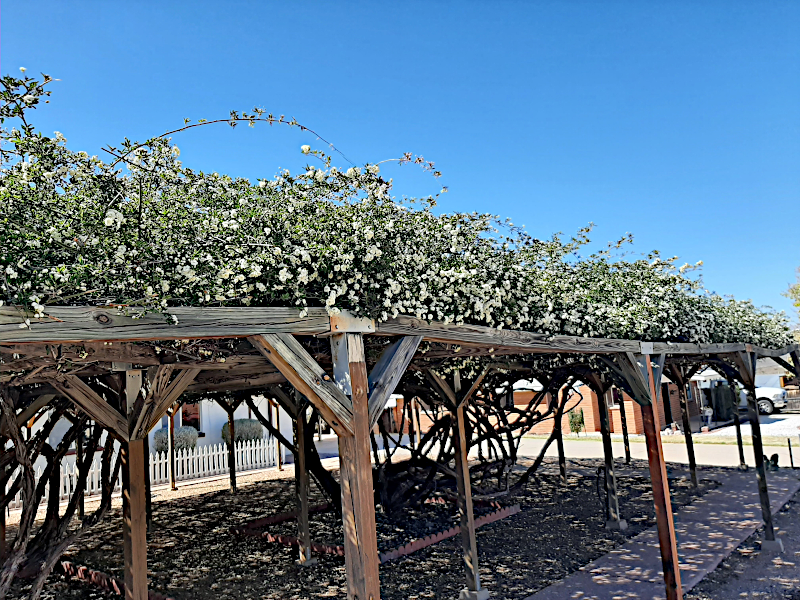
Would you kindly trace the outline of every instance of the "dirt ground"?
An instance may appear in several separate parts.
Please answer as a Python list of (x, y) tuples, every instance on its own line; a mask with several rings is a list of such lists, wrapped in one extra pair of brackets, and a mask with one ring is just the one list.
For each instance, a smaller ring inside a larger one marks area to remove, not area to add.
[[(293, 480), (248, 478), (235, 497), (220, 489), (200, 494), (154, 500), (154, 530), (149, 536), (150, 589), (178, 599), (280, 599), (342, 597), (345, 589), (344, 558), (336, 556), (319, 556), (319, 564), (301, 569), (294, 562), (298, 550), (258, 539), (237, 537), (228, 530), (251, 520), (294, 509)], [(595, 474), (600, 460), (571, 461), (572, 474), (566, 486), (560, 484), (553, 464), (544, 465), (542, 474), (518, 495), (500, 499), (503, 505), (521, 504), (521, 513), (478, 529), (477, 535), (482, 583), (498, 599), (522, 599), (623, 543), (626, 539), (655, 524), (647, 474), (620, 479), (620, 506), (630, 528), (624, 533), (607, 530)], [(381, 595), (388, 600), (456, 598), (464, 583), (458, 536), (406, 557), (381, 565)], [(377, 513), (379, 551), (385, 551), (410, 540), (447, 529), (457, 520), (453, 505), (427, 505), (421, 509), (393, 518)], [(79, 564), (121, 577), (122, 547), (119, 510), (115, 509), (104, 522), (78, 542), (65, 557)], [(110, 597), (89, 585), (54, 573), (48, 581), (45, 599), (82, 599)], [(329, 544), (342, 543), (340, 521), (332, 513), (312, 514), (311, 527), (313, 540)], [(672, 480), (673, 505), (676, 509), (694, 499), (688, 481)], [(269, 528), (270, 533), (296, 534), (295, 525), (291, 522)], [(25, 598), (25, 588), (16, 588), (14, 598)], [(324, 501), (317, 494), (311, 504)]]
[(778, 537), (783, 541), (785, 551), (781, 554), (761, 552), (760, 541), (763, 537), (763, 530), (758, 531), (746, 540), (711, 573), (704, 578), (686, 597), (687, 600), (720, 600), (743, 599), (776, 600), (800, 600), (800, 492), (781, 511), (774, 516), (774, 523)]

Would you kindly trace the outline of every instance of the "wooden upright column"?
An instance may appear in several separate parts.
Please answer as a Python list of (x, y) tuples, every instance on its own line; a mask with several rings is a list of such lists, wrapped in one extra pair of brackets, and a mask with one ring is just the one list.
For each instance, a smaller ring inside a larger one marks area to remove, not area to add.
[(734, 420), (737, 442), (738, 451), (739, 455), (739, 468), (742, 470), (747, 470), (747, 466), (744, 453), (742, 432), (741, 431), (741, 425), (740, 418), (738, 412), (738, 403), (737, 407), (734, 413)]
[(598, 394), (597, 402), (599, 410), (601, 433), (603, 445), (605, 462), (605, 484), (608, 496), (607, 503), (606, 527), (612, 529), (627, 530), (627, 524), (625, 520), (621, 518), (617, 493), (616, 479), (614, 473), (613, 452), (609, 424), (608, 410), (604, 394)]
[(478, 555), (474, 520), (472, 496), (467, 453), (468, 447), (466, 439), (466, 424), (463, 404), (460, 404), (452, 414), (456, 431), (453, 441), (457, 477), (458, 505), (462, 542), (462, 557), (465, 569), (467, 584), (467, 588), (463, 590), (459, 596), (460, 600), (483, 600), (489, 597), (489, 591), (481, 588), (478, 566)]
[(347, 379), (351, 388), (353, 411), (352, 425), (353, 435), (339, 435), (339, 445), (346, 572), (347, 576), (347, 597), (351, 600), (380, 600), (380, 591), (372, 467), (369, 445), (370, 427), (368, 400), (368, 382), (362, 336), (358, 333), (347, 333), (333, 336), (332, 343), (346, 344), (346, 364), (342, 364), (334, 351), (334, 368), (337, 382)]
[(631, 461), (631, 455), (627, 424), (627, 418), (626, 414), (624, 394), (620, 391), (619, 406), (622, 431), (625, 456), (625, 464), (629, 465)]
[(696, 460), (694, 450), (690, 419), (688, 411), (686, 392), (686, 382), (681, 382), (677, 385), (679, 392), (679, 398), (683, 428), (689, 463), (692, 484), (695, 489), (698, 488), (698, 482), (696, 468)]
[[(0, 507), (0, 561), (5, 561), (7, 552), (6, 533), (6, 507)], [(6, 438), (0, 435), (0, 460), (1, 462), (5, 452)], [(4, 470), (0, 474), (0, 480), (5, 476)], [(7, 490), (3, 489), (1, 493), (5, 494)]]
[(766, 468), (765, 468), (758, 407), (756, 402), (755, 385), (757, 355), (751, 351), (736, 353), (734, 357), (747, 394), (748, 411), (752, 434), (753, 450), (755, 457), (756, 471), (762, 515), (765, 529), (762, 550), (780, 552), (784, 551), (781, 539), (776, 540), (767, 483)]
[[(569, 391), (569, 387), (564, 387), (561, 391), (561, 398), (560, 402), (557, 406), (556, 413), (554, 417), (554, 432), (557, 445), (560, 479), (562, 485), (567, 483), (565, 451), (563, 439), (562, 421), (563, 415), (563, 408), (565, 407)], [(555, 400), (559, 402), (557, 395)]]
[[(142, 439), (122, 443), (120, 451), (122, 456), (122, 499), (125, 600), (148, 600), (147, 563), (147, 527), (145, 470), (146, 466), (145, 451), (145, 443)], [(135, 402), (141, 388), (141, 371), (129, 370), (125, 372), (125, 396), (129, 413)]]
[(651, 403), (641, 407), (655, 509), (660, 550), (667, 595), (667, 600), (682, 600), (683, 596), (681, 582), (676, 539), (667, 475), (662, 446), (658, 410), (654, 405), (658, 400), (657, 384), (654, 380), (653, 370), (649, 354), (645, 356), (647, 375), (649, 382)]
[[(311, 545), (309, 523), (309, 503), (308, 499), (309, 485), (309, 477), (306, 465), (305, 442), (305, 408), (298, 412), (295, 422), (295, 439), (296, 455), (295, 476), (298, 517), (299, 558), (298, 564), (302, 566), (308, 566), (317, 562), (311, 555)], [(304, 406), (299, 401), (298, 406)]]
[(747, 387), (747, 393), (748, 411), (751, 425), (753, 449), (755, 455), (756, 471), (762, 515), (765, 529), (762, 549), (772, 551), (783, 552), (782, 540), (776, 539), (774, 529), (768, 489), (760, 427), (758, 407), (757, 407), (754, 387)]
[(234, 415), (233, 411), (228, 411), (228, 422), (230, 441), (228, 445), (228, 460), (230, 484), (230, 492), (234, 495), (237, 491), (236, 464), (235, 435)]
[(172, 491), (177, 490), (176, 479), (176, 466), (175, 447), (174, 426), (175, 406), (168, 411), (169, 423), (168, 435), (169, 471), (170, 483)]

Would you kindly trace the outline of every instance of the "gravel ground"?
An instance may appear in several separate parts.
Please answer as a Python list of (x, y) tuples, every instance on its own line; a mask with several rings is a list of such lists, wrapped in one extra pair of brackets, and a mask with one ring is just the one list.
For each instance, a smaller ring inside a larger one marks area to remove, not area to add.
[[(769, 437), (787, 437), (791, 438), (793, 442), (800, 442), (800, 414), (784, 413), (777, 413), (769, 416), (761, 415), (759, 420), (762, 436)], [(705, 437), (711, 437), (718, 436), (736, 438), (736, 433), (735, 426), (729, 426), (714, 430), (702, 436)], [(743, 423), (741, 427), (743, 437), (747, 438), (751, 437), (751, 427), (749, 423)]]
[[(296, 550), (262, 540), (232, 536), (228, 528), (254, 519), (294, 509), (293, 480), (275, 479), (277, 471), (267, 471), (264, 476), (241, 482), (240, 493), (233, 498), (219, 482), (203, 493), (178, 497), (154, 497), (155, 530), (149, 537), (150, 589), (173, 596), (176, 600), (320, 598), (342, 596), (345, 588), (344, 558), (322, 555), (318, 565), (302, 569), (295, 565)], [(601, 461), (571, 461), (572, 473), (566, 486), (559, 485), (553, 463), (546, 464), (540, 477), (515, 497), (500, 500), (505, 506), (520, 502), (523, 512), (477, 530), (482, 582), (495, 598), (522, 599), (598, 557), (654, 524), (649, 481), (645, 469), (620, 480), (621, 513), (631, 527), (624, 533), (606, 530), (594, 474)], [(460, 538), (455, 537), (406, 557), (381, 566), (382, 597), (388, 600), (456, 597), (464, 582), (460, 554)], [(455, 509), (449, 505), (431, 505), (393, 518), (377, 513), (379, 549), (384, 550), (414, 538), (447, 529), (455, 520)], [(119, 511), (115, 510), (104, 522), (67, 552), (70, 560), (121, 577), (122, 552)], [(84, 599), (109, 597), (86, 584), (52, 575), (44, 598), (53, 599)], [(317, 542), (341, 544), (341, 524), (331, 513), (312, 515), (312, 536)], [(677, 480), (671, 484), (675, 509), (694, 499), (687, 481)], [(270, 527), (270, 532), (295, 534), (294, 524)], [(17, 588), (12, 598), (23, 598), (25, 590)], [(323, 501), (315, 494), (312, 504)], [(288, 468), (281, 476), (292, 475)]]
[(706, 576), (686, 597), (687, 600), (730, 600), (739, 598), (746, 599), (773, 600), (800, 600), (800, 492), (773, 518), (778, 535), (784, 544), (784, 552), (780, 554), (761, 552), (760, 541), (763, 537), (763, 530), (759, 530), (745, 541), (711, 573)]

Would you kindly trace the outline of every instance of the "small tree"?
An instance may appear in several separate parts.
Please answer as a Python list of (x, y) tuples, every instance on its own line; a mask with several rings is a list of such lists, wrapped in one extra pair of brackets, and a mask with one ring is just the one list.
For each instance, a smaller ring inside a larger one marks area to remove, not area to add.
[(574, 409), (569, 412), (569, 426), (571, 431), (576, 434), (580, 434), (578, 433), (585, 428), (584, 416), (582, 408)]

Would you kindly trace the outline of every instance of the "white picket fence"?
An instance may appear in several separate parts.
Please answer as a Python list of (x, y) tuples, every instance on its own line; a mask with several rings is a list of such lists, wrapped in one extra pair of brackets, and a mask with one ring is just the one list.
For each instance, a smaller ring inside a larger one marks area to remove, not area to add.
[[(189, 450), (176, 451), (175, 472), (177, 481), (184, 481), (214, 476), (228, 473), (228, 449), (226, 443), (202, 446)], [(238, 442), (235, 447), (237, 472), (241, 472), (272, 467), (277, 465), (277, 440), (270, 436), (262, 439), (245, 442)], [(60, 500), (67, 501), (76, 489), (78, 476), (74, 454), (62, 462), (60, 482)], [(150, 468), (151, 486), (169, 482), (169, 454), (164, 453), (150, 453)], [(101, 494), (101, 466), (99, 451), (88, 473), (84, 497), (89, 497)], [(22, 508), (22, 495), (20, 491), (9, 505), (9, 509)], [(44, 459), (40, 458), (34, 466), (37, 483), (44, 468)], [(114, 490), (119, 491), (121, 487), (121, 473)], [(42, 502), (46, 504), (49, 492), (49, 485)], [(12, 476), (10, 483), (14, 480)]]

